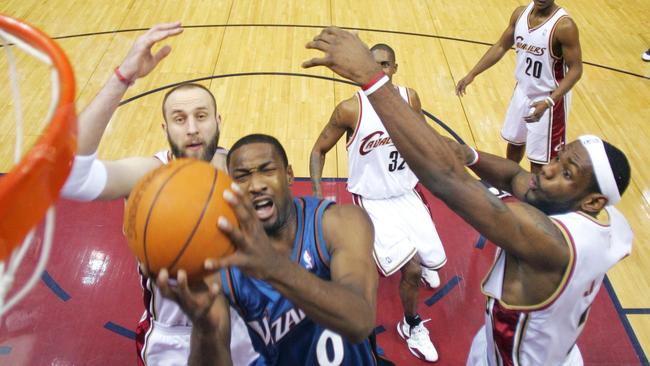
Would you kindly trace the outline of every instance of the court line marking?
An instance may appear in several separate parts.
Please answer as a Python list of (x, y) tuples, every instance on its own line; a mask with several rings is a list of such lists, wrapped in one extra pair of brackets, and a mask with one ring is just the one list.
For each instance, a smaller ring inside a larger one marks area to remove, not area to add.
[[(439, 39), (458, 42), (487, 46), (491, 47), (492, 43), (461, 38), (436, 35), (432, 34), (413, 32), (390, 30), (368, 28), (340, 27), (343, 29), (369, 32), (393, 34), (411, 36)], [(189, 25), (183, 25), (184, 29), (203, 28), (260, 27), (287, 28), (301, 28), (322, 29), (328, 27), (323, 25), (285, 24), (270, 24), (264, 23), (260, 24), (246, 23), (240, 24), (211, 24)], [(84, 33), (67, 35), (52, 37), (52, 39), (59, 40), (73, 38), (102, 35), (146, 31), (150, 28), (131, 28), (109, 31), (101, 31)], [(629, 71), (610, 66), (589, 62), (583, 60), (583, 64), (604, 69), (610, 71), (640, 78), (650, 80), (650, 76), (646, 76)]]
[(615, 291), (607, 275), (605, 277), (603, 282), (611, 300), (612, 301), (619, 316), (619, 318), (638, 357), (642, 365), (646, 366), (650, 365), (646, 356), (643, 349), (640, 344), (632, 326), (628, 319)]
[(104, 324), (104, 328), (117, 334), (123, 336), (132, 340), (135, 340), (136, 336), (135, 332), (129, 329), (117, 324), (110, 321), (109, 321)]
[(432, 296), (426, 300), (425, 299), (425, 304), (430, 307), (439, 301), (456, 287), (462, 279), (460, 276), (456, 275), (451, 279), (445, 285)]
[(47, 270), (44, 270), (41, 276), (41, 279), (52, 292), (63, 301), (65, 302), (71, 299), (71, 296), (53, 279)]

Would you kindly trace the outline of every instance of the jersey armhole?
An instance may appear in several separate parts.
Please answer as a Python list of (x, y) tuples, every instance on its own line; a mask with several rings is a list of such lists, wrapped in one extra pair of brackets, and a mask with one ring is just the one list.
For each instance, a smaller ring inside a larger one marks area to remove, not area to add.
[(354, 141), (357, 135), (360, 128), (360, 124), (362, 120), (363, 108), (362, 109), (363, 105), (361, 98), (360, 92), (356, 92), (355, 95), (358, 105), (358, 116), (353, 133), (351, 134), (349, 138), (346, 142), (346, 149), (349, 149), (350, 146)]
[(222, 289), (230, 304), (239, 311), (243, 318), (246, 314), (244, 309), (241, 305), (237, 298), (236, 291), (236, 286), (232, 272), (231, 267), (226, 269), (222, 269), (220, 274), (222, 282)]
[(560, 21), (566, 17), (566, 18), (570, 17), (566, 14), (558, 18), (554, 24), (550, 32), (549, 33), (549, 38), (548, 42), (550, 50), (549, 49), (549, 54), (553, 60), (562, 60), (563, 58), (564, 57), (559, 57), (555, 55), (553, 42), (554, 35), (557, 27)]
[(314, 234), (316, 247), (318, 254), (318, 256), (322, 264), (329, 270), (330, 255), (323, 235), (322, 224), (322, 220), (324, 213), (333, 203), (333, 202), (326, 200), (322, 200), (316, 210), (316, 214), (314, 216)]

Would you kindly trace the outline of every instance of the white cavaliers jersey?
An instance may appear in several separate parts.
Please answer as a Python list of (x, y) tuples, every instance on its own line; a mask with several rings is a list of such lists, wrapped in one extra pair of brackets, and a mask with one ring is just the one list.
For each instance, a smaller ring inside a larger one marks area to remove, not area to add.
[[(141, 285), (144, 291), (145, 314), (143, 315), (143, 319), (149, 315), (152, 319), (158, 323), (170, 326), (191, 326), (192, 324), (190, 320), (176, 303), (172, 300), (163, 297), (159, 289), (155, 284), (154, 280), (144, 276), (140, 272), (141, 278)], [(153, 155), (164, 164), (168, 164), (174, 158), (170, 150), (162, 150)], [(228, 152), (222, 148), (218, 148), (216, 152), (224, 154)]]
[(560, 82), (564, 77), (567, 69), (563, 59), (553, 54), (552, 43), (553, 35), (556, 25), (561, 18), (568, 16), (566, 11), (562, 8), (558, 8), (545, 22), (534, 28), (530, 28), (528, 22), (529, 15), (533, 9), (534, 3), (531, 2), (522, 13), (516, 23), (514, 35), (514, 43), (516, 55), (516, 62), (515, 77), (517, 81), (517, 87), (522, 89), (527, 96), (547, 95), (557, 88)]
[(532, 306), (511, 306), (500, 300), (503, 290), (506, 256), (504, 250), (499, 250), (492, 269), (488, 274), (482, 285), (484, 294), (488, 297), (486, 315), (487, 356), (489, 365), (554, 365), (570, 364), (566, 360), (573, 349), (586, 321), (590, 307), (598, 292), (607, 270), (631, 252), (633, 234), (627, 221), (616, 208), (608, 206), (601, 213), (598, 220), (585, 214), (576, 212), (549, 216), (565, 236), (570, 249), (570, 261), (560, 284), (554, 293), (543, 303)]
[[(383, 124), (374, 110), (366, 95), (360, 91), (357, 95), (359, 106), (359, 116), (354, 133), (347, 143), (348, 161), (348, 191), (369, 199), (382, 199), (399, 196), (412, 191), (418, 180), (396, 149)], [(398, 87), (399, 92), (403, 99), (409, 103), (408, 89), (404, 87)]]

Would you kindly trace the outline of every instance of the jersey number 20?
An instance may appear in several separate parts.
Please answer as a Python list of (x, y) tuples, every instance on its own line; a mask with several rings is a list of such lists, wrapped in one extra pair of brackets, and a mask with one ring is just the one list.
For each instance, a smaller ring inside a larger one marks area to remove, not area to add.
[[(539, 79), (541, 75), (542, 67), (542, 63), (539, 61), (534, 61), (530, 58), (528, 57), (527, 56), (526, 61), (527, 66), (525, 72), (528, 76), (532, 76)], [(532, 75), (531, 74), (531, 66), (532, 68)]]
[[(329, 330), (325, 329), (322, 333), (317, 343), (316, 350), (318, 364), (321, 366), (338, 366), (343, 362), (344, 354), (343, 340), (340, 335)], [(328, 355), (328, 342), (331, 346), (332, 353)]]

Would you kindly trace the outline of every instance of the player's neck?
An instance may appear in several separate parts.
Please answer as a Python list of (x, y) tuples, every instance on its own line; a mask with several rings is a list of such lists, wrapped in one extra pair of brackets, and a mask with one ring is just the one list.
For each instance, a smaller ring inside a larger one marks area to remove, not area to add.
[(557, 4), (553, 4), (553, 5), (543, 9), (539, 9), (533, 8), (531, 15), (536, 18), (545, 19), (552, 15), (559, 7)]
[(290, 212), (285, 224), (273, 233), (268, 236), (274, 249), (289, 256), (291, 256), (295, 242), (297, 225), (296, 212), (295, 204), (292, 203), (289, 207)]

